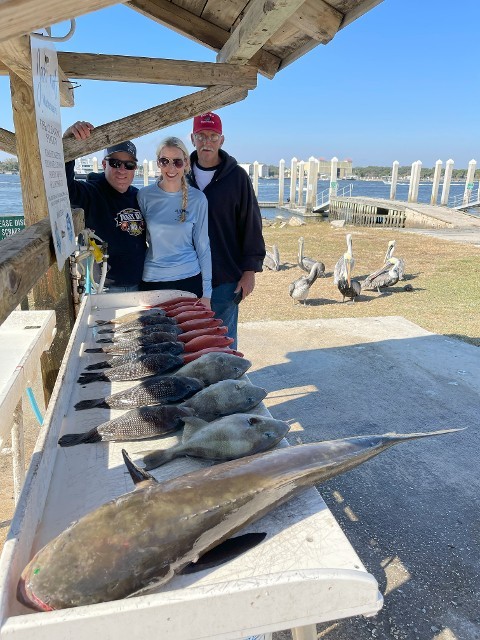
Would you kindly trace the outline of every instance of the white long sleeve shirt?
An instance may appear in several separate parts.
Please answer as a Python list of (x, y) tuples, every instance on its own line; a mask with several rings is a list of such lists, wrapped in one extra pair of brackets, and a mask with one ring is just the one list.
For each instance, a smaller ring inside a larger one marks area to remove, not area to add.
[(187, 209), (183, 223), (182, 220), (182, 192), (168, 193), (155, 183), (141, 189), (138, 194), (138, 202), (147, 226), (147, 241), (148, 245), (143, 274), (143, 280), (149, 282), (178, 280), (194, 276), (201, 272), (204, 297), (211, 297), (212, 287), (212, 271), (210, 247), (208, 232), (208, 204), (205, 194), (189, 185)]

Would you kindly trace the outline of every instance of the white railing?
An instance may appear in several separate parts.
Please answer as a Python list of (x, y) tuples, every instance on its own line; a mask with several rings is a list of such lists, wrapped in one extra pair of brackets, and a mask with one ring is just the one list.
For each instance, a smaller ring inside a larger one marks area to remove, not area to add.
[(468, 190), (466, 194), (464, 193), (449, 197), (448, 201), (448, 205), (450, 208), (454, 208), (463, 206), (467, 206), (471, 203), (477, 203), (480, 199), (480, 188), (475, 196), (473, 190)]
[[(322, 206), (328, 204), (330, 200), (330, 188), (328, 188), (323, 190), (317, 194), (316, 203), (316, 207)], [(335, 195), (337, 197), (351, 197), (352, 195), (354, 184), (350, 184), (337, 191)]]

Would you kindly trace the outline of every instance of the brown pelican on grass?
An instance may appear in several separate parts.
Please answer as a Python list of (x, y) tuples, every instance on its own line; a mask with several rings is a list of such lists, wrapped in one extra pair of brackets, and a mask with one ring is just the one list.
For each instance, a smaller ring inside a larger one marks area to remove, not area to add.
[(334, 273), (334, 284), (336, 284), (343, 297), (343, 303), (347, 297), (353, 302), (360, 294), (361, 290), (360, 281), (350, 278), (355, 264), (355, 260), (353, 255), (352, 238), (351, 234), (347, 234), (346, 238), (347, 246), (347, 251), (340, 257), (335, 266)]
[(325, 266), (323, 262), (317, 261), (311, 258), (304, 256), (303, 252), (304, 248), (304, 238), (300, 237), (298, 241), (298, 266), (309, 274), (314, 264), (320, 265), (316, 268), (321, 271), (320, 275), (324, 275), (325, 270)]
[(315, 281), (323, 272), (322, 265), (319, 263), (314, 263), (311, 268), (310, 272), (308, 276), (302, 276), (291, 283), (289, 287), (289, 295), (292, 297), (294, 305), (297, 300), (305, 304), (309, 293), (310, 288)]
[(393, 256), (393, 252), (395, 247), (395, 240), (389, 242), (383, 266), (368, 276), (361, 284), (361, 289), (367, 291), (376, 289), (380, 295), (382, 289), (395, 285), (400, 280), (400, 274), (404, 275), (404, 261)]
[(272, 252), (266, 251), (265, 257), (263, 261), (263, 266), (269, 269), (274, 271), (278, 271), (280, 267), (280, 262), (279, 251), (277, 245), (272, 245)]

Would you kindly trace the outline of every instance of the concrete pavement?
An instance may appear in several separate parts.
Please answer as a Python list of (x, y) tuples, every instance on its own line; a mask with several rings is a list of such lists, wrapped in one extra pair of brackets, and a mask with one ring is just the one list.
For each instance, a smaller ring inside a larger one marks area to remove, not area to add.
[[(318, 488), (367, 569), (375, 576), (386, 603), (375, 619), (358, 618), (318, 625), (319, 638), (331, 640), (399, 639), (404, 640), (480, 640), (480, 522), (479, 511), (480, 477), (478, 471), (479, 448), (480, 350), (474, 346), (428, 332), (401, 317), (249, 323), (239, 324), (239, 348), (254, 363), (248, 374), (252, 382), (268, 389), (266, 404), (274, 417), (291, 422), (290, 444), (372, 433), (429, 431), (453, 427), (468, 427), (467, 431), (403, 444)], [(274, 640), (289, 639), (290, 632), (274, 633)]]

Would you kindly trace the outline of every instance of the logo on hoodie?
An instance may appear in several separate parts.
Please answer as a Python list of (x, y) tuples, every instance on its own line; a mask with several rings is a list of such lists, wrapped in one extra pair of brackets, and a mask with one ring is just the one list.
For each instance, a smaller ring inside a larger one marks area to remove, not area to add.
[(128, 208), (119, 212), (116, 216), (117, 227), (120, 227), (122, 231), (124, 231), (133, 236), (139, 236), (145, 231), (145, 223), (142, 214), (138, 209)]

